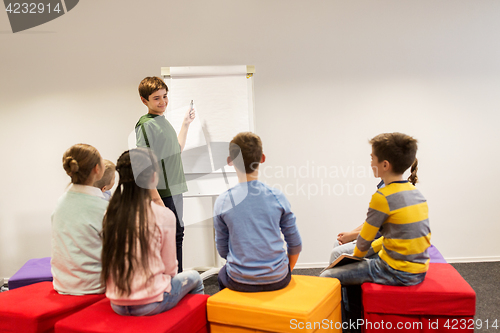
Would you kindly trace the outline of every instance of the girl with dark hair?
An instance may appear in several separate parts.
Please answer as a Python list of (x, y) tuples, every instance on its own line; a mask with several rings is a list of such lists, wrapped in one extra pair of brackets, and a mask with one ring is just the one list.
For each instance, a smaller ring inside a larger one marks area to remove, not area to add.
[(145, 148), (137, 148), (123, 153), (117, 161), (116, 169), (119, 174), (118, 187), (111, 198), (108, 209), (104, 218), (102, 235), (103, 239), (101, 281), (106, 284), (106, 296), (110, 299), (113, 310), (118, 314), (135, 316), (152, 315), (164, 312), (172, 308), (188, 293), (203, 294), (203, 285), (200, 275), (195, 271), (187, 271), (177, 275), (176, 245), (175, 241), (176, 221), (172, 211), (153, 202), (149, 190), (155, 188), (158, 182), (158, 163), (153, 153)]

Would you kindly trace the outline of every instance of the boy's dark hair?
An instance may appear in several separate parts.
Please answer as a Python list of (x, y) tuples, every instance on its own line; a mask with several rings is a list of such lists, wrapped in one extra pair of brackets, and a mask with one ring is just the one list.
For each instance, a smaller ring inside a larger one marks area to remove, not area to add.
[(391, 164), (393, 173), (402, 174), (415, 162), (417, 149), (417, 140), (412, 137), (405, 134), (394, 132), (396, 133), (386, 133), (380, 134), (371, 139), (369, 142), (372, 145), (374, 154), (375, 154), (380, 162), (386, 160)]
[(141, 82), (138, 89), (139, 91), (140, 96), (147, 100), (149, 100), (149, 96), (155, 92), (161, 89), (166, 89), (167, 93), (168, 92), (168, 88), (164, 81), (161, 78), (157, 77), (145, 77)]
[[(262, 157), (262, 142), (259, 136), (251, 132), (241, 132), (234, 137), (230, 143), (229, 147), (230, 157), (234, 165), (238, 170), (243, 171), (248, 174), (253, 172), (257, 169)], [(241, 152), (241, 158), (237, 159), (240, 154)]]

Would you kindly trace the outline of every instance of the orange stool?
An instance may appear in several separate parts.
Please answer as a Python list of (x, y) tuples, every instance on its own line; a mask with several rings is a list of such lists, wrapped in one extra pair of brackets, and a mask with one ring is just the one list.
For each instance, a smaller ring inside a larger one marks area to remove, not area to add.
[(211, 333), (229, 332), (234, 333), (261, 332), (318, 332), (322, 331), (341, 332), (341, 289), (339, 281), (336, 279), (307, 276), (293, 275), (290, 284), (282, 290), (268, 292), (248, 293), (232, 291), (226, 288), (208, 299), (207, 306), (207, 312)]

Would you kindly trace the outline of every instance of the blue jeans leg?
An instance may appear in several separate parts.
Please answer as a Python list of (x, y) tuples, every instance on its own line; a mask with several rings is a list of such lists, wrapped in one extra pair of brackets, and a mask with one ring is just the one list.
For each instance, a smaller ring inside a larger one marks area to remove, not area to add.
[(375, 255), (370, 259), (347, 265), (333, 268), (324, 272), (319, 276), (324, 277), (338, 278), (343, 286), (354, 285), (359, 285), (365, 282), (371, 282), (386, 285), (402, 286), (413, 285), (421, 283), (425, 277), (425, 273), (410, 273), (394, 269), (391, 267), (377, 255)]
[(356, 241), (354, 241), (340, 245), (339, 244), (337, 240), (336, 240), (333, 248), (330, 255), (330, 259), (329, 263), (331, 263), (335, 261), (339, 256), (343, 254), (347, 254), (352, 255), (354, 251), (356, 243)]
[(171, 279), (171, 292), (164, 292), (164, 298), (162, 302), (157, 302), (148, 304), (131, 306), (119, 306), (112, 304), (111, 305), (114, 311), (120, 315), (143, 316), (155, 315), (166, 311), (176, 306), (183, 297), (189, 293), (194, 294), (204, 294), (204, 288), (202, 280), (198, 272), (190, 270), (178, 274)]
[(370, 273), (370, 265), (371, 259), (362, 261), (334, 268), (327, 270), (320, 275), (322, 277), (327, 277), (340, 279), (339, 280), (342, 286), (351, 285), (358, 285), (372, 280)]

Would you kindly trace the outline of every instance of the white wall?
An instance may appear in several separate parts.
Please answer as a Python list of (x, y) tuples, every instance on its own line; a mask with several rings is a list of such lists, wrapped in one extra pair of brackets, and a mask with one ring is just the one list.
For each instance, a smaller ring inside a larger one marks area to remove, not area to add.
[[(338, 232), (350, 229), (363, 222), (369, 200), (377, 182), (369, 173), (369, 139), (380, 132), (399, 131), (413, 135), (420, 140), (420, 188), (429, 201), (433, 241), (446, 258), (454, 260), (500, 260), (500, 248), (495, 245), (500, 223), (496, 210), (500, 195), (496, 189), (499, 142), (500, 74), (500, 3), (493, 0), (466, 1), (462, 0), (312, 1), (279, 0), (205, 1), (91, 1), (81, 1), (72, 11), (58, 19), (25, 32), (12, 35), (5, 11), (0, 14), (0, 119), (1, 129), (0, 248), (0, 277), (10, 277), (28, 258), (50, 256), (50, 214), (69, 181), (61, 166), (62, 152), (74, 143), (85, 142), (96, 146), (105, 158), (115, 160), (127, 146), (127, 136), (144, 110), (137, 95), (137, 85), (144, 76), (158, 75), (161, 66), (212, 65), (255, 65), (256, 128), (263, 141), (268, 160), (264, 165), (267, 183), (280, 186), (286, 191), (296, 214), (305, 247), (298, 263), (302, 266), (326, 263), (332, 242)], [(188, 227), (186, 238), (186, 265), (200, 265), (210, 260), (210, 226)], [(319, 177), (311, 173), (325, 169), (330, 173)], [(302, 173), (293, 178), (293, 169)]]

